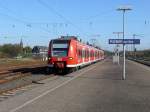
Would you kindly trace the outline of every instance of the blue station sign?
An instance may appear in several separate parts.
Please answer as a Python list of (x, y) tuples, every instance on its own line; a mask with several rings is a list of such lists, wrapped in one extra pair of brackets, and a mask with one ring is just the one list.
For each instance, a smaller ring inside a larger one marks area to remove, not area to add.
[(109, 44), (140, 44), (140, 39), (109, 39)]

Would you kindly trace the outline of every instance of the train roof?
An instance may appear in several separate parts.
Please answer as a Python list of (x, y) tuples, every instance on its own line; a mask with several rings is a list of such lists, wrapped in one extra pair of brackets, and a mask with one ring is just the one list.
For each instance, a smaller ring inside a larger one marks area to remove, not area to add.
[(91, 47), (93, 47), (97, 49), (102, 50), (100, 47), (96, 46), (93, 45), (88, 43), (87, 41), (87, 43), (83, 43), (80, 38), (80, 40), (77, 40), (79, 39), (75, 36), (61, 36), (60, 38), (54, 39), (52, 40), (75, 40), (81, 43), (82, 44), (87, 45)]

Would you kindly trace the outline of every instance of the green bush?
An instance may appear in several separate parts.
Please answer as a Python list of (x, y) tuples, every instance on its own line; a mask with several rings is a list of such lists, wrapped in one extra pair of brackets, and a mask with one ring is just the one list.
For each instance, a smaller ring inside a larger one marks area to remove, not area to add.
[(32, 52), (32, 50), (29, 46), (22, 48), (24, 47), (22, 47), (18, 44), (5, 44), (2, 46), (0, 46), (0, 57), (3, 58), (7, 58), (5, 57), (11, 58), (19, 56), (17, 55), (22, 56), (26, 56)]

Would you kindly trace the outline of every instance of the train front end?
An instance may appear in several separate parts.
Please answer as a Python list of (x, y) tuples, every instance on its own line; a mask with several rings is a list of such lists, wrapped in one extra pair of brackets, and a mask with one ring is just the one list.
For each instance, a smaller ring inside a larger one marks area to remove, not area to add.
[(55, 72), (63, 72), (68, 71), (65, 69), (67, 69), (66, 67), (68, 59), (68, 55), (69, 51), (70, 40), (60, 39), (54, 39), (50, 41), (48, 55), (48, 71), (51, 72), (55, 70)]

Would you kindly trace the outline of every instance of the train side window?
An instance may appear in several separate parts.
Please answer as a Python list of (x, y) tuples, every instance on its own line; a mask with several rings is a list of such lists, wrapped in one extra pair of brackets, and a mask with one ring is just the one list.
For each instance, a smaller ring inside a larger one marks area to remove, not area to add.
[(90, 56), (92, 59), (93, 55), (92, 50), (90, 53)]
[(82, 59), (84, 56), (83, 50), (82, 49), (81, 53), (82, 51)]
[(81, 49), (78, 49), (78, 58), (81, 58), (82, 56), (82, 54)]
[(79, 58), (81, 58), (80, 48), (79, 51)]
[(86, 50), (86, 58), (88, 58), (88, 50)]
[(85, 59), (87, 56), (87, 50), (85, 50)]
[(82, 58), (86, 57), (85, 56), (85, 50), (82, 50)]
[(90, 59), (91, 57), (91, 50), (90, 52)]
[(88, 57), (88, 49), (87, 51), (87, 59)]
[(97, 50), (96, 52), (96, 56), (95, 56), (97, 59)]
[(83, 54), (81, 48), (80, 51), (80, 58), (82, 58)]
[(79, 49), (77, 49), (77, 53), (79, 59), (80, 56)]
[(94, 50), (92, 53), (92, 59), (94, 56)]
[(87, 50), (86, 51), (86, 59), (88, 57)]
[(97, 57), (97, 50), (96, 52), (96, 59)]

